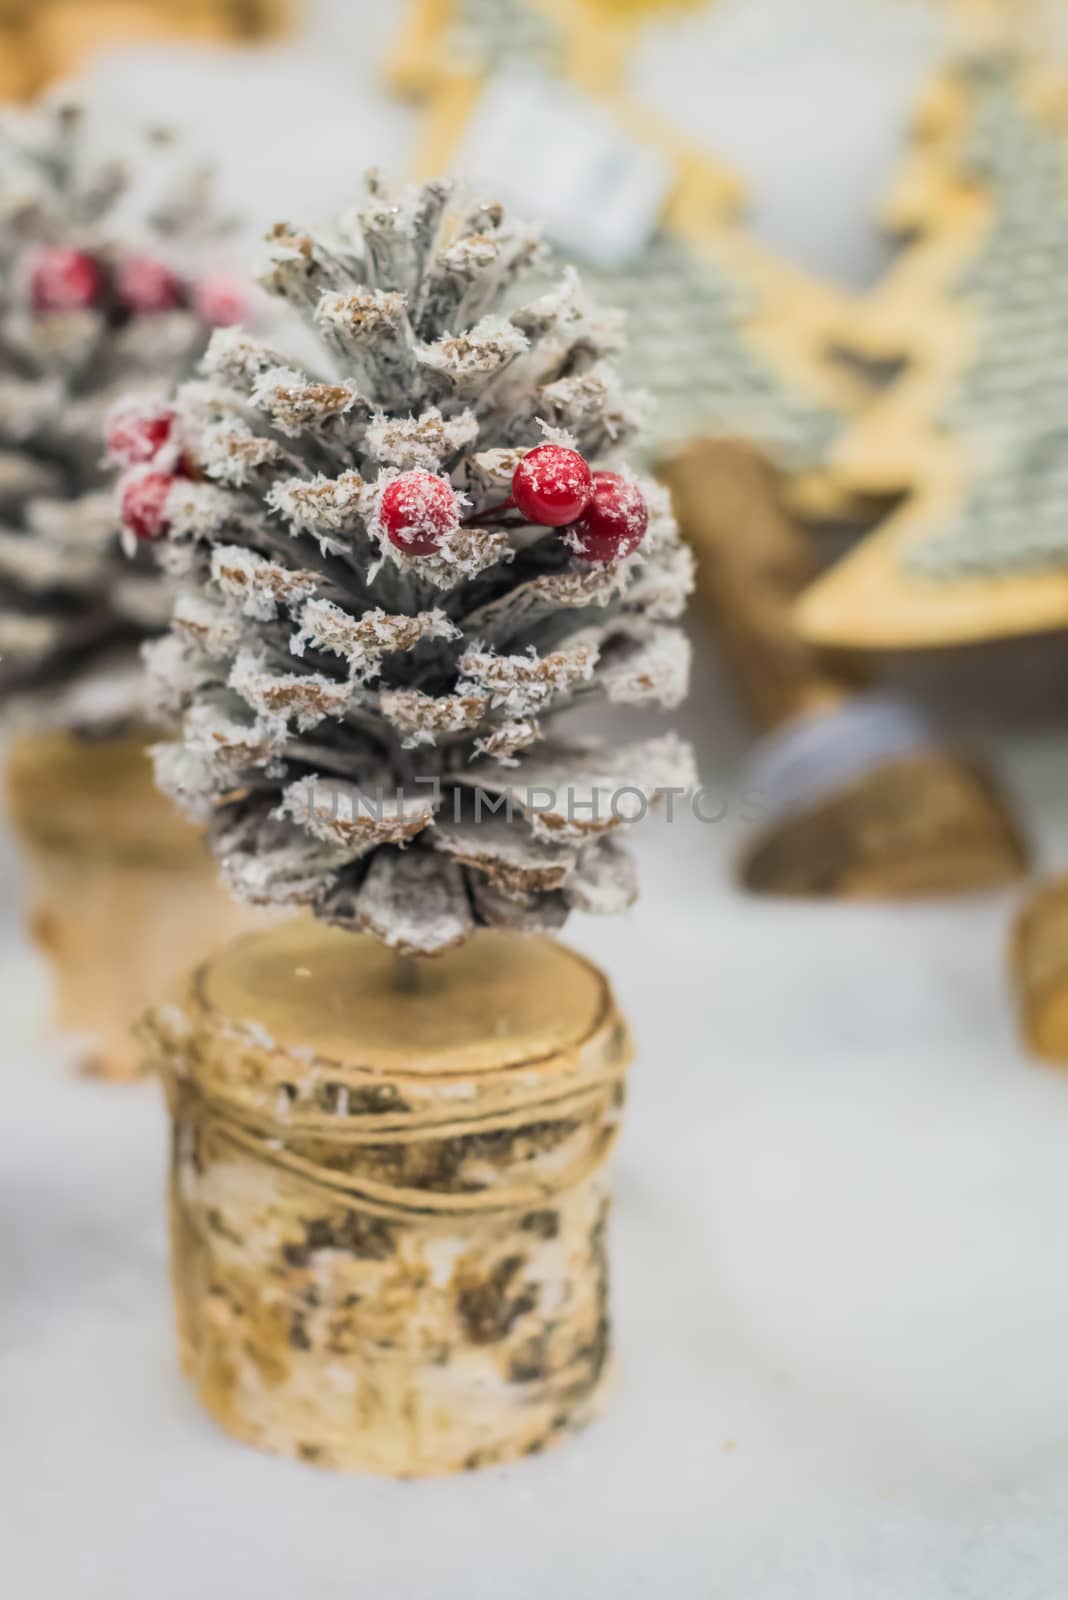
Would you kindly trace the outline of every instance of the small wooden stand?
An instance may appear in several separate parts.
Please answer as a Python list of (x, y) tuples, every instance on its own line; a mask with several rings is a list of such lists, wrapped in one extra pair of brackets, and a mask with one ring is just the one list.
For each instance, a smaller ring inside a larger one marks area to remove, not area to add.
[(129, 1031), (149, 995), (158, 995), (205, 950), (264, 919), (224, 896), (200, 836), (155, 789), (144, 737), (87, 741), (59, 733), (20, 737), (10, 748), (6, 775), (9, 813), (29, 866), (32, 933), (52, 964), (58, 1026), (78, 1040), (84, 1070), (112, 1079), (130, 1078), (140, 1070), (140, 1053)]
[(891, 758), (795, 815), (787, 815), (757, 834), (744, 855), (743, 876), (746, 886), (757, 892), (799, 897), (828, 896), (855, 899), (905, 899), (973, 892), (1019, 878), (1026, 865), (1026, 848), (987, 772), (958, 755), (933, 747)]
[(1042, 1059), (1061, 1064), (1068, 1063), (1068, 875), (1061, 875), (1037, 890), (1018, 915), (1012, 939), (1011, 967), (1022, 1031), (1029, 1048)]
[[(743, 443), (704, 440), (693, 443), (663, 468), (683, 530), (698, 554), (698, 586), (708, 604), (744, 699), (780, 756), (801, 748), (819, 722), (827, 767), (826, 782), (809, 772), (793, 804), (781, 805), (778, 795), (765, 795), (770, 817), (745, 851), (740, 870), (744, 885), (757, 892), (786, 895), (907, 897), (985, 888), (1019, 876), (1027, 863), (1019, 828), (991, 778), (970, 761), (942, 748), (919, 729), (910, 741), (893, 725), (882, 757), (871, 747), (875, 723), (865, 715), (868, 670), (851, 657), (822, 654), (799, 636), (792, 618), (797, 597), (814, 576), (815, 564), (807, 536), (785, 513), (780, 479), (761, 455)], [(849, 762), (849, 741), (855, 741), (855, 761)]]
[(588, 1420), (600, 1403), (608, 1362), (605, 1162), (619, 1123), (630, 1043), (604, 976), (578, 956), (548, 940), (487, 930), (451, 953), (397, 972), (397, 957), (373, 940), (302, 919), (238, 941), (202, 966), (143, 1025), (149, 1052), (166, 1080), (174, 1130), (171, 1202), (174, 1282), (182, 1363), (205, 1408), (228, 1433), (260, 1448), (325, 1466), (404, 1477), (449, 1473), (536, 1453)]

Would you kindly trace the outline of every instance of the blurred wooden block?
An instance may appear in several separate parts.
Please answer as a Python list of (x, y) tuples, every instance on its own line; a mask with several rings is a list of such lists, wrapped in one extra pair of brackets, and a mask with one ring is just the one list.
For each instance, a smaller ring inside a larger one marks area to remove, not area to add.
[(200, 0), (200, 7), (221, 15), (226, 26), (235, 38), (252, 39), (272, 37), (286, 32), (294, 24), (295, 0), (230, 0), (221, 6), (217, 0)]
[(756, 835), (744, 854), (741, 879), (751, 891), (789, 897), (859, 899), (909, 899), (966, 893), (992, 888), (1018, 879), (1027, 866), (1027, 848), (1004, 798), (983, 768), (955, 752), (933, 747), (879, 765), (814, 805), (784, 817)]
[(36, 93), (49, 82), (73, 74), (95, 53), (113, 46), (177, 40), (223, 44), (272, 36), (285, 30), (292, 20), (293, 0), (173, 0), (162, 0), (154, 6), (135, 0), (51, 0), (0, 0), (0, 99), (24, 99)]
[(221, 20), (206, 13), (179, 16), (168, 10), (149, 9), (133, 0), (102, 0), (93, 4), (81, 4), (76, 0), (60, 0), (39, 13), (32, 28), (38, 55), (50, 80), (71, 75), (96, 53), (117, 45), (153, 44), (178, 38), (217, 43), (227, 41), (228, 34)]
[(41, 70), (35, 43), (29, 38), (22, 22), (15, 20), (9, 11), (0, 12), (0, 102), (23, 99), (34, 90), (41, 77)]
[(1011, 969), (1022, 1033), (1029, 1048), (1039, 1057), (1053, 1062), (1068, 1064), (1068, 875), (1060, 876), (1037, 890), (1018, 915), (1011, 944)]
[(747, 708), (761, 730), (777, 727), (807, 713), (834, 706), (870, 682), (870, 669), (845, 656), (832, 660), (799, 638), (792, 612), (798, 595), (815, 578), (817, 569), (811, 541), (784, 509), (788, 485), (758, 448), (742, 440), (699, 439), (674, 454), (663, 465), (660, 474), (670, 489), (680, 525), (696, 556), (698, 592), (707, 607)]

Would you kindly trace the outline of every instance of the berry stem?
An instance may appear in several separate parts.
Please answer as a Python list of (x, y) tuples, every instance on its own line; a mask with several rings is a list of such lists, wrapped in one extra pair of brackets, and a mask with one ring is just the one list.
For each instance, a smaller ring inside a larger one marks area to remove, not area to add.
[(486, 508), (481, 512), (468, 518), (464, 519), (464, 525), (469, 526), (477, 525), (487, 519), (516, 508), (516, 501), (511, 495), (508, 499), (494, 506)]

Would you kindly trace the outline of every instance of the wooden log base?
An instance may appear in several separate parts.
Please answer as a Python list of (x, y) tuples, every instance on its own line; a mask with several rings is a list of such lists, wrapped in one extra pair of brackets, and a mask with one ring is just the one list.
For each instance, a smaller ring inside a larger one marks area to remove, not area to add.
[(1011, 944), (1011, 969), (1021, 1027), (1027, 1046), (1036, 1056), (1053, 1063), (1068, 1064), (1068, 875), (1061, 875), (1039, 889), (1025, 905), (1016, 919)]
[(983, 890), (1017, 879), (1026, 868), (1027, 850), (1006, 802), (982, 767), (934, 747), (895, 759), (870, 771), (801, 812), (782, 817), (760, 832), (745, 852), (740, 873), (743, 883), (754, 892), (778, 896), (905, 899)]
[(604, 1163), (619, 1124), (630, 1041), (603, 976), (553, 941), (488, 931), (397, 981), (395, 957), (373, 940), (302, 919), (241, 940), (200, 966), (143, 1024), (145, 1043), (167, 1086), (174, 1130), (171, 1196), (172, 1268), (182, 1365), (205, 1409), (229, 1435), (261, 1449), (329, 1468), (407, 1477), (452, 1473), (537, 1453), (589, 1421), (601, 1404), (609, 1361)]
[(119, 1081), (139, 1076), (143, 1055), (130, 1030), (149, 997), (162, 994), (179, 973), (217, 944), (264, 921), (264, 915), (237, 905), (218, 887), (215, 868), (198, 834), (155, 789), (143, 737), (86, 741), (59, 733), (19, 738), (9, 752), (6, 778), (9, 814), (28, 868), (31, 932), (52, 968), (56, 1026), (72, 1041), (80, 1071)]

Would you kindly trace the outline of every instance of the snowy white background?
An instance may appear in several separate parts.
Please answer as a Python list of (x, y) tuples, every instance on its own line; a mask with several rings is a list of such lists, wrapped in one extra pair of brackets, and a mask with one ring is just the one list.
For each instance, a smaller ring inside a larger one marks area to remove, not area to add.
[[(620, 925), (576, 925), (573, 938), (610, 969), (641, 1043), (627, 1131), (618, 1160), (614, 1249), (620, 1390), (607, 1419), (564, 1450), (507, 1470), (415, 1486), (336, 1478), (257, 1456), (218, 1436), (185, 1391), (173, 1364), (161, 1209), (164, 1122), (156, 1093), (71, 1082), (36, 1036), (47, 1002), (43, 973), (22, 939), (14, 861), (4, 856), (0, 983), (6, 1082), (0, 1165), (0, 1593), (23, 1600), (583, 1600), (1062, 1600), (1068, 1585), (1068, 1076), (1028, 1063), (1016, 1040), (1003, 959), (1013, 894), (914, 908), (789, 907), (745, 901), (726, 886), (736, 832), (731, 822), (651, 827), (642, 845), (645, 898)], [(721, 0), (722, 28), (696, 17), (662, 30), (642, 63), (637, 88), (734, 161), (751, 182), (761, 231), (800, 260), (861, 283), (881, 259), (868, 218), (898, 150), (905, 107), (934, 48), (931, 24), (904, 0)], [(244, 59), (177, 50), (109, 58), (92, 75), (118, 101), (179, 117), (195, 104), (194, 136), (222, 153), (258, 224), (329, 208), (370, 159), (401, 167), (416, 132), (411, 112), (382, 98), (375, 76), (397, 16), (383, 0), (319, 0), (303, 40)], [(910, 667), (903, 676), (998, 755), (1048, 865), (1068, 864), (1063, 798), (1065, 651), (1051, 644)], [(687, 718), (707, 776), (731, 802), (744, 735), (705, 639)]]

